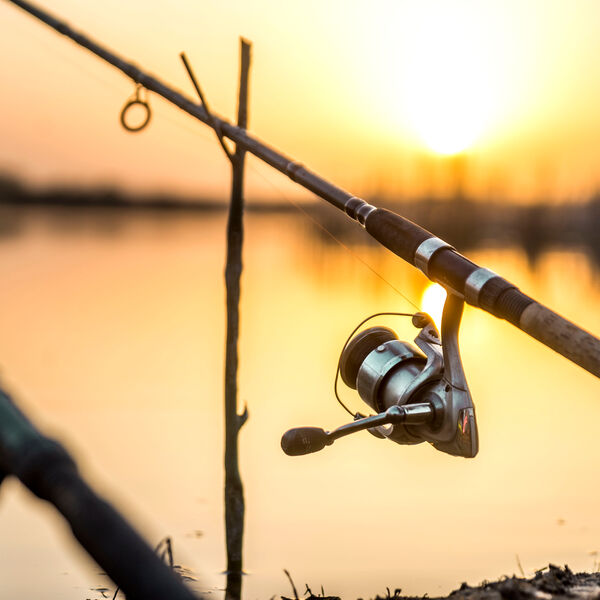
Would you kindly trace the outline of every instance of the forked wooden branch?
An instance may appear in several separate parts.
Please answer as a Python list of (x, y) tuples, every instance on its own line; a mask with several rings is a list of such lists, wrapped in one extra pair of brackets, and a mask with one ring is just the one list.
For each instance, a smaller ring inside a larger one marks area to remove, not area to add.
[[(241, 289), (240, 284), (242, 272), (243, 224), (244, 201), (243, 190), (245, 150), (241, 145), (237, 145), (235, 152), (231, 158), (232, 170), (232, 181), (227, 234), (227, 255), (225, 273), (227, 317), (225, 372), (225, 509), (227, 560), (227, 577), (226, 600), (238, 600), (241, 596), (242, 570), (242, 553), (245, 507), (242, 480), (239, 472), (238, 449), (238, 435), (249, 414), (246, 407), (242, 416), (237, 413), (238, 381), (238, 349), (240, 314), (239, 308)], [(241, 57), (238, 105), (238, 128), (246, 129), (248, 117), (248, 86), (250, 63), (250, 43), (241, 39)]]

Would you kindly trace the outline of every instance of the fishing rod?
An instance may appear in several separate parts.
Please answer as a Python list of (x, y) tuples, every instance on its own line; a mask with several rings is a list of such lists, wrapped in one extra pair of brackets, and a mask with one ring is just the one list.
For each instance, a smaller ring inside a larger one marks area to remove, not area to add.
[[(361, 420), (330, 433), (308, 428), (292, 430), (281, 440), (285, 452), (296, 454), (315, 451), (360, 428), (401, 443), (428, 441), (446, 452), (473, 457), (478, 449), (473, 407), (458, 351), (458, 327), (465, 302), (508, 322), (596, 376), (600, 378), (600, 339), (520, 291), (518, 287), (490, 270), (475, 264), (443, 240), (399, 214), (374, 206), (327, 181), (304, 166), (210, 111), (204, 102), (197, 104), (155, 77), (120, 57), (62, 21), (24, 0), (8, 0), (120, 70), (137, 84), (157, 94), (215, 130), (221, 141), (225, 137), (340, 210), (363, 227), (369, 235), (402, 259), (421, 270), (429, 279), (442, 285), (448, 292), (440, 338), (422, 314), (414, 317), (412, 322), (422, 330), (414, 341), (421, 351), (396, 339), (395, 334), (369, 330), (345, 347), (340, 360), (340, 372), (346, 384), (357, 389), (362, 398), (380, 413), (376, 426)], [(420, 424), (415, 422), (415, 414), (402, 407), (423, 403), (427, 405), (419, 413)], [(384, 364), (375, 359), (377, 351), (389, 361)], [(138, 103), (148, 105), (136, 97)]]
[(20, 409), (6, 391), (0, 386), (0, 485), (5, 476), (15, 476), (36, 496), (54, 506), (67, 522), (75, 538), (130, 600), (200, 600), (171, 569), (167, 566), (115, 508), (94, 490), (80, 473), (78, 467), (70, 453), (57, 441), (48, 437), (37, 428)]

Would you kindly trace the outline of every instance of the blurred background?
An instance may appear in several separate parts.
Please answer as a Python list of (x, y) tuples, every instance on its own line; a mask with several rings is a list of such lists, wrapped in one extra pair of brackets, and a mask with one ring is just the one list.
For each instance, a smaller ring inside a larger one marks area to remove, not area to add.
[[(119, 112), (135, 88), (122, 74), (4, 1), (0, 5), (0, 103), (0, 367), (3, 381), (39, 425), (65, 440), (92, 480), (154, 542), (171, 534), (177, 559), (199, 575), (200, 587), (221, 598), (225, 563), (222, 503), (222, 375), (225, 317), (223, 275), (230, 167), (211, 130), (150, 93), (153, 119), (145, 132), (131, 136), (120, 127)], [(185, 50), (215, 113), (235, 118), (240, 34), (253, 42), (250, 105), (250, 131), (352, 193), (405, 214), (561, 314), (594, 333), (600, 332), (600, 236), (600, 68), (600, 6), (596, 1), (460, 2), (138, 2), (55, 0), (51, 12), (195, 99), (193, 89), (177, 54)], [(282, 570), (287, 567), (298, 585), (349, 598), (368, 597), (399, 587), (407, 594), (438, 596), (468, 582), (533, 571), (552, 561), (582, 570), (596, 569), (600, 535), (597, 424), (600, 420), (598, 380), (505, 323), (467, 307), (461, 333), (463, 359), (478, 413), (481, 449), (476, 460), (453, 459), (426, 446), (400, 447), (360, 434), (305, 459), (285, 457), (278, 446), (281, 433), (295, 425), (316, 425), (331, 429), (347, 420), (331, 393), (336, 364), (346, 336), (367, 314), (387, 310), (440, 310), (442, 300), (422, 274), (367, 240), (360, 228), (265, 165), (248, 156), (245, 270), (243, 275), (240, 396), (251, 416), (241, 435), (241, 465), (247, 500), (245, 597), (260, 598), (292, 593)], [(96, 598), (107, 583), (51, 511), (10, 481), (0, 491), (0, 592), (8, 597)], [(417, 335), (408, 322), (389, 320), (403, 340)], [(358, 411), (362, 403), (347, 389), (343, 397)]]

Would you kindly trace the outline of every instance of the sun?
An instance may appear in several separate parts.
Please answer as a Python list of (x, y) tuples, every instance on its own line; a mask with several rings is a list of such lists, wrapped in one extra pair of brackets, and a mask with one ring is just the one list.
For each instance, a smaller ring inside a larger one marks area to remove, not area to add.
[(405, 46), (410, 54), (405, 60), (404, 81), (404, 94), (405, 118), (416, 136), (429, 150), (442, 155), (453, 155), (465, 151), (475, 144), (489, 126), (493, 116), (495, 99), (494, 90), (497, 84), (489, 56), (481, 49), (486, 47), (484, 38), (485, 27), (475, 26), (472, 18), (460, 12), (456, 4), (436, 3), (435, 10), (424, 10), (413, 18), (415, 26), (411, 34), (411, 38)]

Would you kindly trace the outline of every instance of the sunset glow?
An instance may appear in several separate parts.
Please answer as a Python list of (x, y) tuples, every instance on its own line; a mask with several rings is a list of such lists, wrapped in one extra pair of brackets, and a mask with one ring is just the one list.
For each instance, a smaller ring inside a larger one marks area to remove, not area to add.
[(406, 118), (417, 137), (427, 148), (438, 154), (451, 155), (467, 150), (486, 132), (495, 109), (494, 102), (498, 97), (499, 73), (491, 68), (490, 57), (483, 52), (486, 23), (469, 18), (465, 5), (453, 3), (418, 4), (414, 17), (414, 27), (407, 42), (411, 52), (410, 59), (404, 75), (407, 98)]
[[(234, 120), (238, 70), (238, 36), (244, 36), (254, 42), (250, 94), (250, 132), (357, 195), (369, 193), (372, 187), (414, 199), (431, 192), (448, 198), (452, 185), (443, 180), (444, 156), (461, 153), (469, 156), (464, 187), (472, 197), (485, 197), (491, 190), (509, 200), (532, 201), (543, 195), (557, 200), (590, 197), (600, 186), (600, 111), (600, 73), (596, 64), (600, 49), (598, 2), (581, 0), (574, 9), (569, 3), (535, 0), (528, 2), (404, 1), (275, 3), (265, 1), (198, 4), (178, 2), (172, 5), (108, 2), (101, 4), (56, 0), (51, 10), (75, 27), (179, 89), (196, 102), (196, 94), (177, 55), (186, 50), (214, 112)], [(49, 182), (96, 184), (226, 198), (229, 168), (211, 131), (150, 94), (153, 118), (146, 131), (133, 137), (119, 126), (118, 112), (134, 90), (133, 84), (115, 70), (62, 37), (52, 33), (5, 2), (0, 7), (3, 28), (0, 51), (12, 59), (1, 66), (5, 93), (0, 128), (5, 143), (0, 150), (0, 171), (18, 173), (42, 186)], [(283, 191), (299, 198), (308, 196), (294, 184), (277, 177), (266, 167), (258, 177), (251, 173), (246, 186), (251, 197), (280, 199)]]
[[(593, 600), (600, 571), (600, 482), (592, 474), (599, 463), (600, 289), (600, 0), (321, 0), (147, 1), (10, 0), (0, 3), (0, 140), (0, 481), (2, 488), (0, 598), (97, 599), (141, 596), (135, 588), (169, 589), (136, 556), (147, 557), (202, 598), (230, 600), (298, 596), (295, 580), (312, 600), (364, 598), (453, 600), (520, 595), (560, 583), (557, 594), (536, 591), (534, 600), (558, 600), (571, 593)], [(145, 547), (121, 521), (97, 531), (113, 505), (151, 546)], [(96, 501), (64, 461), (63, 442), (87, 482), (109, 502)], [(61, 443), (49, 442), (32, 430), (32, 423)], [(573, 575), (586, 585), (569, 590)]]

